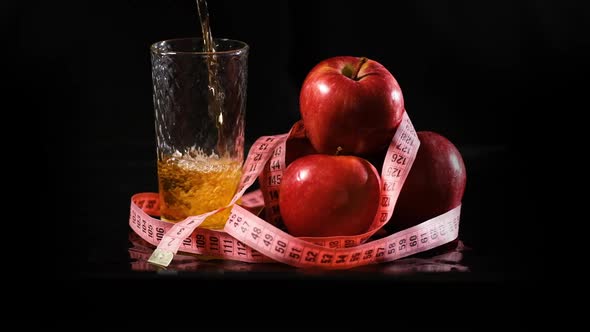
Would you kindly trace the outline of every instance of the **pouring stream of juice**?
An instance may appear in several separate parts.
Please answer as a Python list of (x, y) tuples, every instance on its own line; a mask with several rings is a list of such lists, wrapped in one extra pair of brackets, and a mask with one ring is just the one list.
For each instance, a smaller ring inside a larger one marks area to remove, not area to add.
[[(207, 62), (208, 67), (209, 85), (208, 83), (209, 97), (209, 102), (208, 104), (209, 114), (215, 119), (218, 133), (218, 138), (217, 149), (219, 153), (219, 157), (224, 157), (226, 154), (226, 149), (223, 128), (223, 114), (222, 101), (224, 94), (219, 83), (217, 74), (218, 64), (214, 55)], [(204, 51), (209, 52), (215, 52), (214, 44), (209, 21), (209, 15), (206, 0), (196, 0), (198, 12), (204, 44)]]

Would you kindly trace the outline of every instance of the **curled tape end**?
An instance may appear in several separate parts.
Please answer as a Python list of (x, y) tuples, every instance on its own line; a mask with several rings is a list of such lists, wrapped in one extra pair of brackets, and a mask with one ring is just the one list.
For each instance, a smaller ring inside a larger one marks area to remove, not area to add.
[(163, 267), (167, 267), (171, 262), (174, 256), (172, 252), (167, 251), (157, 248), (156, 248), (148, 260), (149, 263), (157, 265)]

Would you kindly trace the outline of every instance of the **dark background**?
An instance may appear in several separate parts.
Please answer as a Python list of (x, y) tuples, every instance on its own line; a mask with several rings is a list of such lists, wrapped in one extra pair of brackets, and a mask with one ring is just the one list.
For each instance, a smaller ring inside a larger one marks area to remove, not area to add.
[[(540, 205), (535, 197), (544, 185), (541, 175), (545, 170), (528, 161), (540, 158), (538, 152), (555, 137), (549, 132), (558, 116), (569, 116), (573, 99), (566, 95), (576, 91), (585, 77), (584, 65), (588, 58), (588, 6), (574, 1), (496, 1), (460, 2), (414, 1), (394, 2), (367, 0), (357, 2), (325, 1), (209, 1), (213, 36), (243, 40), (250, 45), (246, 136), (249, 143), (259, 136), (286, 132), (298, 118), (298, 92), (305, 75), (319, 60), (338, 55), (366, 56), (383, 64), (396, 76), (404, 94), (406, 108), (417, 129), (438, 131), (456, 144), (463, 154), (469, 175), (463, 206), (461, 238), (488, 259), (479, 268), (479, 272), (501, 281), (512, 280), (527, 281), (541, 279), (544, 261), (537, 245), (544, 242), (545, 232), (540, 225)], [(42, 157), (45, 166), (39, 173), (41, 186), (46, 192), (40, 208), (51, 212), (40, 225), (42, 238), (56, 224), (65, 226), (52, 244), (62, 264), (42, 264), (41, 270), (59, 278), (125, 270), (128, 266), (118, 259), (126, 254), (128, 201), (135, 192), (156, 191), (154, 122), (149, 51), (150, 44), (163, 39), (200, 35), (195, 1), (134, 1), (108, 2), (21, 2), (17, 7), (17, 84), (22, 90), (23, 117), (33, 126), (35, 138), (43, 146)]]

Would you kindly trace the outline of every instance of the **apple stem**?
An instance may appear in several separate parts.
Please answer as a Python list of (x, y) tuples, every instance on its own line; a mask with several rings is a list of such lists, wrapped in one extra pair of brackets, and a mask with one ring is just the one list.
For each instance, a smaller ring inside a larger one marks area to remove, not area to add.
[(357, 79), (358, 81), (358, 75), (362, 66), (369, 60), (365, 57), (361, 57), (359, 61), (356, 66), (352, 75), (352, 79), (356, 81)]
[(340, 154), (343, 149), (339, 146), (338, 145), (335, 155), (336, 156), (340, 155)]

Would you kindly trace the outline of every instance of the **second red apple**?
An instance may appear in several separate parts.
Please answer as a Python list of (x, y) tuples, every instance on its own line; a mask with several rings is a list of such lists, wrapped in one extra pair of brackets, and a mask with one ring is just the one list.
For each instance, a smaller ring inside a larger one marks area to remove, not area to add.
[(302, 120), (299, 120), (292, 126), (289, 137), (286, 143), (285, 160), (287, 166), (291, 164), (295, 160), (306, 155), (317, 154), (317, 151), (314, 149), (306, 135), (304, 126)]
[(459, 151), (452, 142), (440, 134), (430, 131), (420, 131), (416, 133), (421, 143), (415, 160), (402, 188), (391, 219), (385, 227), (391, 231), (397, 231), (409, 228), (446, 212), (461, 204), (466, 185), (466, 168), (462, 157)]
[(316, 154), (302, 157), (295, 160), (285, 170), (280, 187), (279, 205), (284, 224), (290, 234), (294, 236), (313, 237), (356, 235), (367, 232), (378, 210), (380, 191), (380, 180), (379, 173), (367, 160), (353, 156), (337, 156)]

